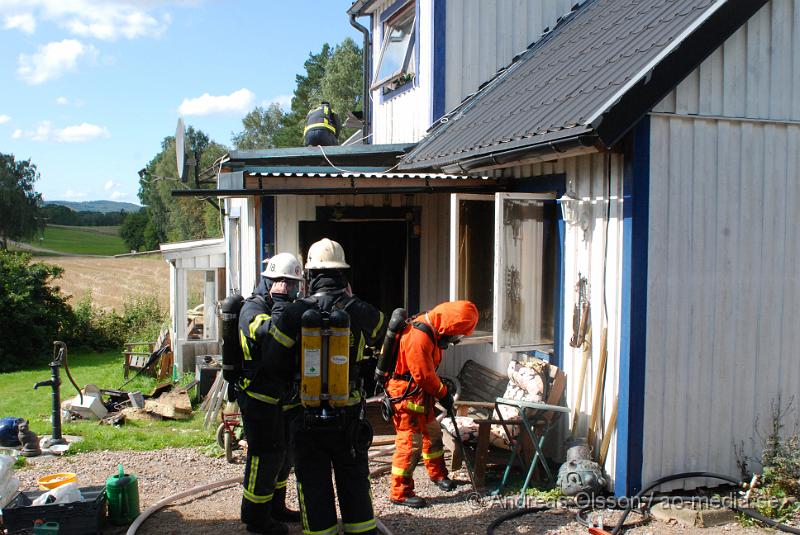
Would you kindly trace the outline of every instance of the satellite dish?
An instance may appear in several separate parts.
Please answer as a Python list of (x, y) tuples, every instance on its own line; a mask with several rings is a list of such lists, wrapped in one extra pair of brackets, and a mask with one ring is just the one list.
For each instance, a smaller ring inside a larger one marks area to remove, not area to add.
[(178, 120), (175, 137), (177, 173), (181, 181), (186, 181), (186, 174), (185, 170), (186, 156), (185, 133), (185, 127), (183, 119), (179, 118)]

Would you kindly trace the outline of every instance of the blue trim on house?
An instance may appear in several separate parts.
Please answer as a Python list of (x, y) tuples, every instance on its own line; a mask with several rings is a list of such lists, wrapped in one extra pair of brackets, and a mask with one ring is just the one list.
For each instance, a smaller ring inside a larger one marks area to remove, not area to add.
[(554, 287), (554, 303), (555, 307), (554, 314), (554, 364), (558, 367), (563, 369), (564, 311), (564, 302), (565, 294), (564, 290), (565, 272), (565, 268), (564, 253), (566, 245), (566, 225), (559, 206), (557, 209), (557, 234), (558, 240), (556, 246), (556, 260), (557, 274), (556, 283)]
[(446, 81), (445, 77), (446, 59), (446, 12), (447, 0), (433, 0), (433, 35), (432, 88), (432, 116), (431, 125), (444, 115), (445, 111), (445, 95)]
[(275, 196), (265, 196), (261, 198), (261, 207), (260, 214), (261, 218), (260, 233), (260, 261), (269, 258), (275, 254)]
[(648, 249), (650, 157), (650, 121), (649, 116), (639, 121), (632, 133), (633, 149), (626, 151), (623, 179), (623, 254), (622, 263), (620, 365), (618, 404), (615, 492), (616, 496), (632, 496), (642, 488), (642, 477), (644, 428), (644, 393), (645, 385)]

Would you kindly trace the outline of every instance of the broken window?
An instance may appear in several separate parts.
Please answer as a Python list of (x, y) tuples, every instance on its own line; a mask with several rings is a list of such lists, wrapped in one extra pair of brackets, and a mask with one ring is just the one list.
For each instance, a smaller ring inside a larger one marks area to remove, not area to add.
[(554, 339), (554, 290), (556, 282), (557, 212), (551, 195), (499, 193), (495, 195), (452, 195), (451, 278), (451, 295), (453, 299), (469, 299), (477, 305), (480, 316), (474, 337), (491, 335), (494, 351), (523, 351), (550, 346)]
[(415, 56), (414, 52), (416, 37), (415, 33), (416, 9), (415, 2), (410, 2), (383, 23), (383, 41), (373, 80), (372, 89), (383, 87), (385, 91), (391, 91), (413, 81), (415, 74)]

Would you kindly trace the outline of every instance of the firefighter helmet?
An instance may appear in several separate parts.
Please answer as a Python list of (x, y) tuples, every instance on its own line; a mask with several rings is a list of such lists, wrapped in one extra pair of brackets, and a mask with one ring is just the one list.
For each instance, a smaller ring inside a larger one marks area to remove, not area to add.
[(303, 280), (301, 263), (290, 253), (279, 253), (267, 260), (265, 270), (260, 274), (270, 279), (278, 279), (283, 278), (295, 280)]
[(350, 267), (346, 260), (344, 251), (341, 245), (337, 242), (324, 237), (310, 246), (308, 253), (308, 257), (305, 268), (310, 270), (331, 269), (344, 269)]

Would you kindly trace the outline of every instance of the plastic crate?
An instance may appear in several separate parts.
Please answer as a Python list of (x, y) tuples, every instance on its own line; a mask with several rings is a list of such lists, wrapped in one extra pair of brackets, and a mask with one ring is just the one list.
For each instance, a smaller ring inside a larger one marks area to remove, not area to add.
[(21, 492), (2, 511), (3, 524), (9, 534), (26, 533), (33, 533), (34, 521), (55, 522), (59, 523), (59, 535), (87, 535), (100, 533), (106, 516), (106, 503), (105, 486), (79, 488), (85, 501), (62, 504), (54, 504), (35, 506), (30, 505), (33, 500), (46, 491)]

